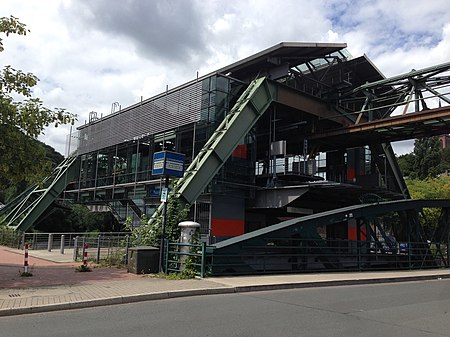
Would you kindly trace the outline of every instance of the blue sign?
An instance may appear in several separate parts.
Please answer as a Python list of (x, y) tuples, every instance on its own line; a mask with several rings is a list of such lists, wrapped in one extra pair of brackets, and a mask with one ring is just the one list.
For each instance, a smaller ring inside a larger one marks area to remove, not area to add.
[(162, 151), (154, 153), (153, 158), (153, 164), (152, 175), (165, 175), (169, 176), (182, 177), (184, 173), (184, 164), (185, 154), (168, 151)]

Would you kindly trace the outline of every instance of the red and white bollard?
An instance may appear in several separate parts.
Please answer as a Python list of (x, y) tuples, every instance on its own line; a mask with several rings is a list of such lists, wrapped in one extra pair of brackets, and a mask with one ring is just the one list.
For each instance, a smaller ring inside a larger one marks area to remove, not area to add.
[(87, 261), (88, 255), (87, 251), (88, 247), (88, 243), (85, 243), (84, 245), (83, 260), (83, 264), (86, 268), (87, 266)]
[(29, 267), (28, 262), (28, 243), (25, 243), (25, 248), (24, 265), (24, 272), (27, 273), (28, 273), (28, 265)]

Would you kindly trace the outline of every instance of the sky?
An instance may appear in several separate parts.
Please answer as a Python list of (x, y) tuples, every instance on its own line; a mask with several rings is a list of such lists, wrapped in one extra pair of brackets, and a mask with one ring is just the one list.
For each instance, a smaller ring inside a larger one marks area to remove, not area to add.
[[(5, 51), (0, 54), (0, 66), (8, 65), (37, 75), (40, 81), (33, 94), (41, 98), (48, 107), (63, 108), (78, 115), (77, 126), (84, 124), (92, 110), (103, 116), (111, 113), (115, 102), (125, 107), (165, 91), (166, 87), (172, 88), (203, 75), (284, 41), (309, 42), (345, 42), (354, 58), (366, 54), (386, 77), (450, 61), (450, 2), (446, 0), (413, 1), (405, 0), (221, 0), (0, 0), (0, 13), (2, 17), (15, 16), (32, 31), (26, 36), (4, 36)], [(62, 154), (66, 154), (66, 140), (71, 128), (65, 126), (57, 128), (49, 127), (39, 139), (52, 146)], [(413, 140), (394, 144), (394, 149), (398, 155), (412, 151)]]

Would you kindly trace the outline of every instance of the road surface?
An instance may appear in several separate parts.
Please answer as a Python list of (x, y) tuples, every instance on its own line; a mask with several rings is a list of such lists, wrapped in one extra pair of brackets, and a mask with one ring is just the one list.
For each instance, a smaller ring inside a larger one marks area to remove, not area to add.
[(200, 296), (85, 309), (6, 317), (0, 318), (0, 337), (19, 337), (28, 336), (39, 337), (106, 336), (110, 337), (145, 336), (197, 336), (269, 336), (273, 337), (286, 336), (353, 336), (390, 336), (424, 337), (429, 336), (450, 336), (450, 280), (437, 280), (386, 284), (297, 289), (222, 295)]

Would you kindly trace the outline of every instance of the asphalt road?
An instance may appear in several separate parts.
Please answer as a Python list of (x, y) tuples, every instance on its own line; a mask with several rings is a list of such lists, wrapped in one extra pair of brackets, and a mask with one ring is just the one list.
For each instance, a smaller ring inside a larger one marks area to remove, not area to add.
[(7, 317), (0, 318), (0, 337), (28, 336), (39, 337), (66, 336), (88, 337), (159, 336), (247, 336), (309, 336), (371, 336), (406, 336), (410, 337), (443, 336), (450, 336), (450, 279), (429, 281), (371, 285), (348, 286), (286, 290), (223, 295), (199, 296), (86, 309)]

